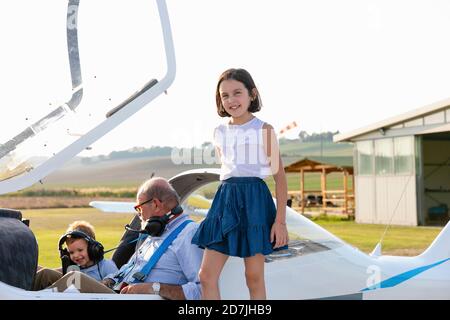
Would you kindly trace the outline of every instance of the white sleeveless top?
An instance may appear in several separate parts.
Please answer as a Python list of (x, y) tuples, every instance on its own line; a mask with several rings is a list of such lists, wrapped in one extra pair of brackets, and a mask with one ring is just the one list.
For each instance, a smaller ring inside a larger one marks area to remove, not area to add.
[(272, 174), (269, 160), (265, 151), (263, 136), (264, 130), (263, 128), (264, 122), (255, 117), (253, 119), (241, 125), (222, 124), (217, 127), (214, 132), (214, 140), (215, 146), (219, 148), (221, 152), (221, 169), (220, 180), (225, 180), (231, 177), (258, 177), (263, 179)]

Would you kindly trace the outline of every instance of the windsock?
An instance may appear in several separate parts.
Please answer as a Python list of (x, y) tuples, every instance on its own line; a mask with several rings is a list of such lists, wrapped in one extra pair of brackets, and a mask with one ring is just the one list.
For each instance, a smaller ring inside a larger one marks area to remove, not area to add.
[(279, 131), (279, 135), (281, 135), (294, 128), (298, 126), (297, 125), (296, 121), (294, 121), (292, 122), (285, 127)]

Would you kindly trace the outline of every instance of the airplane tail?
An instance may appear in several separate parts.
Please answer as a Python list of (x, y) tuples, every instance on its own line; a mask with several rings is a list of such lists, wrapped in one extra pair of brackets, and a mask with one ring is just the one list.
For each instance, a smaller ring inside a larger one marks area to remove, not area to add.
[(446, 226), (442, 230), (427, 249), (419, 256), (428, 260), (432, 260), (445, 259), (450, 258), (450, 222), (447, 222)]

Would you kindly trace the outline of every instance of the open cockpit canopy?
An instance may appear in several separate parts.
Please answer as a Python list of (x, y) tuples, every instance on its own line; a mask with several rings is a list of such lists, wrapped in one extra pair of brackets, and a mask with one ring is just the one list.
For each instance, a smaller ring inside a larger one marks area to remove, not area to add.
[(6, 31), (2, 40), (1, 74), (3, 87), (1, 94), (2, 125), (0, 129), (0, 194), (24, 188), (38, 181), (83, 150), (167, 89), (174, 77), (175, 62), (169, 22), (164, 0), (113, 1), (103, 0), (89, 1), (71, 0), (67, 2), (47, 0), (38, 1), (20, 0), (0, 4), (0, 27)]

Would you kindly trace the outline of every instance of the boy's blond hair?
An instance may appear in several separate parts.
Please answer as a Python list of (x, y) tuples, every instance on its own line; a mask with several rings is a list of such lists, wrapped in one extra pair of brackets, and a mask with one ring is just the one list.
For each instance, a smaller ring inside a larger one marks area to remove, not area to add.
[[(84, 233), (94, 240), (95, 240), (95, 229), (89, 222), (82, 220), (78, 221), (75, 221), (69, 225), (68, 229), (66, 230), (66, 234), (67, 233), (71, 231), (80, 231)], [(66, 243), (68, 242), (72, 242), (73, 238), (67, 238)]]

